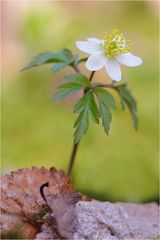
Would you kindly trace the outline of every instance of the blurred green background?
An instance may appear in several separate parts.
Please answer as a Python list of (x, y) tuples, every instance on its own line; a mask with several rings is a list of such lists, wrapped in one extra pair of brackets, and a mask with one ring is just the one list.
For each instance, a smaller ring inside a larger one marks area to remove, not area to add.
[[(109, 32), (114, 28), (120, 29), (132, 43), (132, 52), (136, 55), (141, 56), (144, 64), (136, 68), (124, 68), (123, 72), (128, 81), (129, 86), (138, 102), (139, 130), (135, 131), (128, 111), (122, 112), (120, 108), (119, 100), (116, 95), (117, 109), (113, 113), (113, 118), (109, 137), (105, 135), (101, 126), (91, 124), (88, 132), (81, 142), (78, 154), (73, 171), (73, 178), (77, 190), (97, 199), (113, 201), (129, 201), (146, 202), (158, 199), (158, 9), (158, 1), (92, 1), (80, 2), (66, 1), (61, 2), (47, 1), (3, 1), (2, 15), (3, 19), (2, 32), (2, 54), (3, 58), (2, 67), (2, 173), (18, 168), (35, 166), (56, 167), (66, 170), (71, 150), (73, 138), (73, 124), (76, 117), (72, 112), (72, 106), (78, 96), (73, 97), (61, 102), (51, 102), (52, 94), (59, 83), (63, 81), (63, 76), (72, 69), (64, 69), (61, 73), (52, 74), (48, 65), (22, 72), (19, 70), (37, 54), (47, 51), (57, 51), (64, 47), (69, 48), (83, 56), (75, 46), (75, 40), (84, 40), (88, 37), (95, 37), (102, 38), (105, 31)], [(96, 72), (94, 81), (110, 82), (104, 70)], [(89, 72), (81, 65), (82, 69), (88, 76)]]

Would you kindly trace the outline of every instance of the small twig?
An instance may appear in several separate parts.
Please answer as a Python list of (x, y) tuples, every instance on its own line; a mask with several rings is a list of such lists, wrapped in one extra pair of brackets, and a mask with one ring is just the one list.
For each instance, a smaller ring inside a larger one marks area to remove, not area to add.
[(47, 201), (46, 197), (44, 193), (44, 189), (45, 187), (49, 187), (49, 182), (47, 182), (43, 184), (40, 186), (40, 192), (41, 196), (46, 203), (47, 203)]

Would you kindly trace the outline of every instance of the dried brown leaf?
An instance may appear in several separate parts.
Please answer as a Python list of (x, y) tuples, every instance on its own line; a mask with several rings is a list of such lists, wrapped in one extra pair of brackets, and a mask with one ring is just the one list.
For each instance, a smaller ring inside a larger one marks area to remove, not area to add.
[[(30, 237), (28, 232), (36, 232), (44, 221), (43, 217), (48, 210), (45, 205), (46, 204), (43, 199), (41, 195), (39, 190), (41, 185), (48, 181), (50, 187), (43, 189), (48, 202), (51, 194), (57, 194), (58, 197), (67, 192), (73, 192), (73, 187), (71, 183), (70, 178), (65, 176), (64, 172), (60, 170), (59, 171), (54, 168), (48, 170), (44, 168), (38, 168), (34, 167), (31, 169), (25, 168), (15, 171), (10, 174), (6, 175), (1, 178), (1, 194), (2, 200), (1, 210), (2, 214), (1, 223), (2, 234), (5, 230), (5, 234), (11, 230), (12, 231), (17, 228), (21, 229), (28, 224), (27, 231), (22, 231), (26, 237)], [(12, 224), (14, 216), (16, 221)]]

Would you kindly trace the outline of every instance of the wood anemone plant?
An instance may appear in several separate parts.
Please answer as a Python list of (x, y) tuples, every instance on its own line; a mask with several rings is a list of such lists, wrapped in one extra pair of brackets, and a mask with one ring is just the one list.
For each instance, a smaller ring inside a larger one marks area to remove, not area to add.
[[(80, 72), (79, 67), (80, 63), (86, 62), (86, 66), (87, 68), (87, 63), (90, 57), (88, 58), (80, 58), (75, 54), (74, 54), (68, 49), (62, 49), (64, 50), (55, 53), (53, 52), (49, 52), (38, 55), (35, 59), (22, 69), (22, 71), (45, 64), (53, 64), (51, 67), (51, 71), (54, 73), (60, 71), (65, 67), (70, 66), (75, 72), (69, 74), (65, 76), (65, 83), (60, 85), (57, 92), (53, 96), (53, 100), (59, 100), (77, 93), (83, 90), (83, 95), (76, 103), (73, 107), (73, 112), (79, 115), (78, 116), (74, 124), (75, 129), (73, 146), (69, 163), (67, 171), (67, 175), (70, 177), (73, 166), (80, 141), (83, 136), (87, 131), (89, 127), (90, 118), (94, 123), (99, 124), (99, 120), (101, 119), (104, 130), (107, 135), (109, 134), (111, 120), (112, 118), (111, 109), (115, 109), (115, 101), (112, 95), (108, 90), (111, 89), (115, 90), (119, 94), (122, 111), (127, 107), (130, 111), (133, 123), (136, 130), (138, 126), (138, 121), (136, 113), (137, 111), (137, 105), (135, 100), (127, 86), (126, 82), (118, 82), (113, 77), (111, 83), (93, 83), (92, 81), (96, 70), (91, 71), (91, 73), (89, 77)], [(104, 54), (106, 54), (106, 48), (107, 50), (105, 39), (104, 42), (98, 43), (100, 48), (104, 47)], [(77, 47), (81, 48), (81, 43), (83, 49), (83, 43), (85, 42), (77, 42)], [(89, 46), (94, 47), (94, 43), (88, 41)], [(112, 44), (112, 42), (108, 44), (110, 44), (110, 48), (116, 46), (116, 43)], [(126, 53), (117, 52), (121, 55), (119, 56), (126, 55)], [(115, 54), (116, 50), (110, 52)], [(111, 40), (114, 41), (113, 35)], [(108, 56), (109, 59), (112, 56)]]

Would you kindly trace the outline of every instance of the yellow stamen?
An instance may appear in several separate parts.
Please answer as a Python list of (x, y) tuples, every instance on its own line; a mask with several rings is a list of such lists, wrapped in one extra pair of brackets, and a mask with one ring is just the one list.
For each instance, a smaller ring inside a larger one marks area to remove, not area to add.
[(122, 32), (121, 34), (120, 31), (117, 29), (113, 29), (110, 35), (106, 31), (104, 38), (104, 43), (101, 43), (100, 46), (103, 46), (104, 50), (104, 52), (108, 57), (112, 57), (122, 55), (120, 54), (126, 53), (130, 51), (130, 46), (129, 48), (130, 42), (130, 40), (125, 40), (125, 39)]

